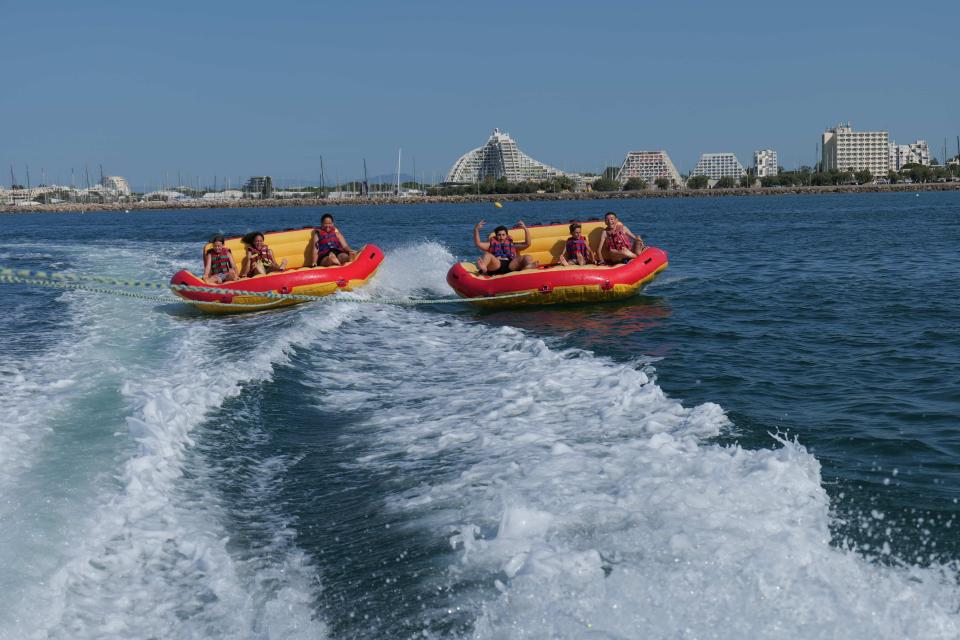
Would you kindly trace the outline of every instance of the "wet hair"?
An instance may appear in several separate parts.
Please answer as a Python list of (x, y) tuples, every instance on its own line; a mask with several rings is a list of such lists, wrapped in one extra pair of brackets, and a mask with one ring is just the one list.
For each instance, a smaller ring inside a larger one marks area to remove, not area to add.
[(331, 214), (327, 213), (328, 214), (324, 214), (321, 218), (321, 224), (329, 218), (331, 222), (334, 222), (334, 218)]
[(571, 223), (569, 226), (569, 232), (572, 234), (576, 228), (581, 228), (581, 224), (579, 223)]
[(209, 242), (212, 243), (221, 242), (221, 243), (225, 241), (224, 237), (222, 234), (216, 233), (218, 234), (215, 234), (211, 237)]
[(256, 239), (259, 236), (264, 236), (263, 232), (257, 231), (253, 231), (243, 236), (241, 240), (244, 245), (251, 247), (253, 247)]
[(615, 219), (618, 219), (618, 217), (616, 213), (611, 211), (609, 211), (605, 213), (604, 216), (605, 217), (609, 215), (613, 215)]
[(509, 234), (507, 227), (500, 225), (502, 226), (499, 226), (494, 229), (494, 233), (495, 235), (499, 233), (501, 231), (508, 232)]

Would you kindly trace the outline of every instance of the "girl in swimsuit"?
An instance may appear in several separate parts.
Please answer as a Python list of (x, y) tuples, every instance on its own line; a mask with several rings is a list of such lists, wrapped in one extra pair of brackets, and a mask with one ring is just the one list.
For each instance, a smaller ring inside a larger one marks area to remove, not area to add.
[(257, 231), (248, 234), (241, 239), (246, 248), (246, 253), (243, 272), (246, 278), (261, 274), (283, 271), (288, 263), (286, 257), (278, 264), (271, 249), (264, 243), (264, 234)]
[(238, 279), (236, 267), (231, 252), (224, 245), (224, 236), (217, 234), (211, 238), (212, 248), (207, 251), (204, 257), (204, 270), (203, 281), (212, 284), (219, 284), (229, 281), (234, 281)]
[(313, 245), (312, 266), (338, 266), (346, 264), (356, 256), (356, 252), (352, 251), (344, 237), (334, 223), (334, 217), (330, 214), (324, 214), (321, 219), (321, 227), (314, 230), (312, 237)]
[(646, 248), (640, 237), (634, 234), (623, 224), (617, 218), (616, 213), (608, 212), (605, 216), (606, 227), (602, 233), (599, 250), (601, 257), (604, 253), (604, 248), (609, 257), (609, 261), (614, 264), (635, 258)]

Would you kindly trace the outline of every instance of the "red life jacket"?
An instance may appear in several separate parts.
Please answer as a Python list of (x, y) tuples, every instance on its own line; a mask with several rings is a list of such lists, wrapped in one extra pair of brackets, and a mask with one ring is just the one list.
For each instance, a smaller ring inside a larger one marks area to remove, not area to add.
[(499, 259), (504, 260), (511, 260), (516, 257), (516, 252), (512, 239), (508, 237), (506, 241), (502, 242), (495, 239), (490, 240), (488, 252), (492, 254)]
[(265, 264), (271, 264), (269, 249), (268, 245), (264, 245), (260, 250), (252, 246), (247, 246), (247, 253), (252, 263), (253, 262), (261, 261)]
[(582, 236), (578, 238), (571, 237), (566, 241), (565, 252), (566, 257), (573, 258), (575, 259), (578, 255), (583, 255), (584, 258), (588, 258), (589, 254), (589, 249), (585, 238)]
[(230, 252), (225, 246), (220, 252), (213, 249), (208, 250), (208, 255), (210, 255), (210, 268), (211, 274), (216, 274), (227, 273), (231, 270), (230, 257)]
[(632, 243), (629, 237), (624, 230), (622, 223), (618, 223), (615, 229), (607, 232), (608, 238), (608, 245), (610, 249), (617, 250), (629, 249), (632, 247)]
[(329, 232), (319, 227), (316, 231), (318, 235), (316, 245), (318, 253), (322, 256), (334, 251), (342, 251), (343, 248), (340, 242), (335, 228)]

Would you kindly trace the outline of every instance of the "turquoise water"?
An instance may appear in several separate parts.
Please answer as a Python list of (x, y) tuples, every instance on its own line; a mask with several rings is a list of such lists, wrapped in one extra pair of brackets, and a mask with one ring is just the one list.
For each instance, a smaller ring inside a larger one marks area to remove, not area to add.
[[(501, 210), (473, 205), (334, 208), (339, 225), (352, 243), (375, 242), (388, 258), (362, 299), (231, 318), (207, 318), (172, 305), (6, 285), (0, 332), (9, 351), (0, 368), (0, 395), (7, 418), (0, 429), (0, 610), (0, 638), (387, 637), (955, 638), (960, 635), (959, 538), (960, 455), (960, 277), (955, 263), (960, 239), (960, 193), (925, 193), (564, 203), (508, 203)], [(670, 253), (670, 267), (638, 297), (626, 303), (483, 312), (457, 305), (405, 308), (366, 304), (377, 297), (449, 297), (444, 275), (453, 260), (472, 256), (471, 223), (547, 222), (600, 215), (612, 205), (633, 231)], [(299, 227), (319, 221), (320, 209), (245, 209), (117, 214), (8, 215), (0, 264), (164, 281), (179, 268), (199, 268), (199, 243), (211, 233)]]

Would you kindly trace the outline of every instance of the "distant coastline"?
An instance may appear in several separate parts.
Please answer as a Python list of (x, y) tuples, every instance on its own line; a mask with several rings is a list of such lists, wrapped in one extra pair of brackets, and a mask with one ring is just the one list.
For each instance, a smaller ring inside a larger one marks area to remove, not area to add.
[(937, 191), (960, 191), (960, 182), (911, 184), (819, 186), (769, 187), (715, 189), (645, 190), (641, 191), (540, 193), (518, 194), (486, 194), (453, 196), (371, 197), (328, 200), (324, 199), (263, 199), (257, 200), (164, 202), (160, 201), (123, 203), (83, 203), (34, 204), (27, 206), (7, 206), (0, 209), (0, 213), (122, 211), (233, 208), (311, 207), (318, 208), (348, 205), (396, 205), (450, 203), (474, 203), (578, 200), (613, 200), (651, 198), (750, 196), (809, 195), (840, 193), (932, 192)]

